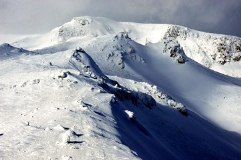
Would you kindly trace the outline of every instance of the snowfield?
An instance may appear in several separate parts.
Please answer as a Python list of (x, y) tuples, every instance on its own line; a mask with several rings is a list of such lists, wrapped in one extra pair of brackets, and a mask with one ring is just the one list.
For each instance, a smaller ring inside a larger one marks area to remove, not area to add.
[(0, 159), (58, 159), (62, 160), (111, 159), (171, 159), (214, 159), (237, 160), (241, 159), (241, 43), (241, 38), (230, 36), (199, 32), (185, 27), (165, 24), (140, 24), (128, 22), (116, 22), (109, 19), (97, 17), (77, 17), (45, 34), (26, 37), (10, 44), (0, 44)]

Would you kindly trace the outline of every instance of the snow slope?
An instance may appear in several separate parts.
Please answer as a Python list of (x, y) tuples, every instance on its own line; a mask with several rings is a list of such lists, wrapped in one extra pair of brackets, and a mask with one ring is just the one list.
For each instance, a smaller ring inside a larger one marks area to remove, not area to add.
[[(240, 77), (240, 66), (239, 51), (240, 38), (200, 32), (179, 26), (159, 24), (141, 24), (126, 22), (116, 22), (105, 18), (85, 17), (77, 17), (69, 22), (43, 35), (25, 38), (10, 45), (5, 44), (0, 46), (0, 55), (5, 55), (0, 60), (0, 159), (237, 159), (241, 159), (241, 80), (234, 77)], [(22, 47), (32, 51), (24, 50), (25, 55), (18, 47)]]

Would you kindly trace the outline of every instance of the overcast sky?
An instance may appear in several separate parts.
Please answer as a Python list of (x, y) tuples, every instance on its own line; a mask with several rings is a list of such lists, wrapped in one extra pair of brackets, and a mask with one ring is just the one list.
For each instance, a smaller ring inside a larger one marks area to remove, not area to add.
[(128, 21), (150, 23), (166, 23), (183, 25), (195, 29), (203, 31), (227, 34), (235, 35), (241, 37), (241, 0), (0, 0), (0, 34), (30, 34), (47, 32), (55, 27), (60, 25), (68, 21), (74, 17), (87, 15), (92, 16), (96, 16), (107, 17), (119, 21)]

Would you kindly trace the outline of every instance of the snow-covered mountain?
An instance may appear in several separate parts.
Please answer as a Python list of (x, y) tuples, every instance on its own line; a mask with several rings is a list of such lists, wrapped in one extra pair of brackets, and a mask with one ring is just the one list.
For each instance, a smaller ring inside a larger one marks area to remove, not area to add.
[(4, 44), (0, 46), (0, 159), (241, 159), (241, 69), (241, 39), (237, 37), (200, 32), (180, 26), (163, 24), (142, 24), (126, 22), (116, 22), (106, 18), (90, 17), (77, 17), (45, 34), (27, 37), (11, 44)]

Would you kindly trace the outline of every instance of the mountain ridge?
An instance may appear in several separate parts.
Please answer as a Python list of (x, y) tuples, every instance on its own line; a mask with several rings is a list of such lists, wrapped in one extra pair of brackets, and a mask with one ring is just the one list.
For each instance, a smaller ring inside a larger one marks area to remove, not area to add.
[[(165, 43), (170, 44), (174, 42), (181, 48), (182, 48), (186, 55), (197, 62), (205, 66), (221, 73), (236, 77), (240, 77), (241, 73), (239, 72), (240, 68), (241, 52), (241, 38), (237, 37), (218, 34), (207, 33), (193, 30), (188, 28), (176, 25), (160, 24), (145, 24), (125, 22), (118, 22), (101, 17), (93, 17), (86, 16), (82, 17), (77, 17), (59, 27), (55, 28), (47, 34), (37, 38), (40, 45), (35, 46), (34, 49), (39, 49), (44, 48), (66, 42), (74, 44), (75, 42), (71, 43), (71, 39), (77, 38), (76, 42), (79, 38), (88, 40), (106, 36), (116, 35), (124, 31), (134, 41), (143, 45), (148, 45), (148, 43)], [(20, 40), (12, 44), (15, 46), (21, 46), (21, 47), (33, 49), (33, 48), (23, 41)], [(42, 44), (40, 41), (46, 41)]]

